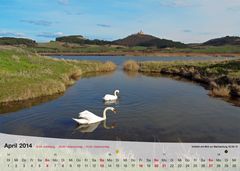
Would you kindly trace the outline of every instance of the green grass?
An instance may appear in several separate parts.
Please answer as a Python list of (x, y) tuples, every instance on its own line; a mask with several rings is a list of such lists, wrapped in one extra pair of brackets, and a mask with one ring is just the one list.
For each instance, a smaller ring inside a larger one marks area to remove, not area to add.
[(141, 46), (130, 47), (114, 45), (82, 45), (70, 43), (56, 42), (51, 42), (47, 43), (40, 43), (35, 47), (30, 47), (26, 48), (34, 52), (45, 53), (56, 53), (60, 52), (71, 53), (97, 53), (106, 52), (110, 53), (121, 52), (153, 52), (174, 53), (205, 53), (209, 54), (214, 53), (240, 53), (240, 46), (235, 45), (217, 46), (201, 46), (197, 45), (195, 46), (191, 46), (187, 48), (174, 48), (160, 49), (152, 47), (152, 48), (145, 47)]
[(104, 63), (96, 61), (91, 62), (89, 61), (79, 61), (67, 60), (53, 59), (48, 57), (44, 57), (19, 48), (10, 48), (0, 47), (0, 102), (5, 102), (25, 100), (43, 96), (51, 95), (65, 91), (67, 86), (73, 84), (78, 77), (91, 72), (106, 72), (114, 70), (117, 66), (111, 62)]
[(236, 46), (232, 45), (227, 45), (225, 46), (199, 46), (188, 48), (180, 48), (166, 49), (162, 51), (165, 52), (174, 53), (178, 52), (195, 53), (240, 53), (240, 46), (234, 45)]
[(37, 43), (39, 44), (35, 47), (27, 47), (27, 49), (33, 52), (44, 53), (105, 53), (103, 52), (112, 53), (118, 52), (135, 51), (142, 51), (147, 49), (148, 48), (139, 46), (133, 47), (129, 47), (114, 45), (82, 45), (70, 43), (56, 42), (50, 42), (48, 43)]
[(140, 69), (140, 71), (145, 72), (159, 72), (164, 69), (172, 70), (187, 69), (195, 68), (196, 69), (200, 72), (204, 73), (206, 75), (211, 76), (216, 75), (214, 76), (226, 75), (232, 78), (240, 78), (240, 60), (212, 60), (208, 61), (183, 61), (163, 62), (141, 62), (139, 63)]

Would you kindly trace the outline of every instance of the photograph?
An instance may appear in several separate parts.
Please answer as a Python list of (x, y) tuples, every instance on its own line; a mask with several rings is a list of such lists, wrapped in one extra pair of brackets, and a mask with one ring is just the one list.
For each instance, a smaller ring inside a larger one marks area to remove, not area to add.
[(0, 133), (11, 135), (72, 140), (110, 141), (117, 142), (170, 143), (240, 143), (240, 14), (240, 0), (229, 1), (225, 0), (138, 0), (133, 1), (125, 0), (41, 0), (37, 1), (23, 0), (0, 0)]

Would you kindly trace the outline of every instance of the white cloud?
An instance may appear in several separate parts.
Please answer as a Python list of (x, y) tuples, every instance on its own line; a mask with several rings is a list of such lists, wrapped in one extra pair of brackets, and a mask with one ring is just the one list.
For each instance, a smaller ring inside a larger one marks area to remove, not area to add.
[(52, 22), (44, 20), (19, 20), (22, 22), (36, 25), (45, 26), (51, 26), (52, 24)]
[(106, 28), (110, 28), (111, 26), (112, 25), (104, 24), (97, 24), (97, 26)]
[(61, 32), (57, 32), (53, 33), (47, 32), (44, 32), (40, 33), (36, 36), (39, 37), (50, 38), (54, 38), (59, 37), (65, 35)]
[(5, 31), (0, 31), (0, 36), (5, 37), (24, 37), (25, 36), (24, 33), (15, 32)]

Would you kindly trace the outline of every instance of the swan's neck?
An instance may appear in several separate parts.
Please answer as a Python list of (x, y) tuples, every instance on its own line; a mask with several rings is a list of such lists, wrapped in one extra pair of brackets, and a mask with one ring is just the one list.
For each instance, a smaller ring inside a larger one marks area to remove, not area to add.
[(114, 94), (114, 96), (117, 96), (117, 91), (115, 91)]
[(104, 108), (103, 115), (103, 119), (106, 119), (106, 112), (111, 109), (107, 108), (105, 110)]

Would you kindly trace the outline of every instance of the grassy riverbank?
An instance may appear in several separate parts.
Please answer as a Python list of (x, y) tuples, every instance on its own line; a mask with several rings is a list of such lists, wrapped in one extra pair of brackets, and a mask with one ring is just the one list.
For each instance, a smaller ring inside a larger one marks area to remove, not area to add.
[(211, 90), (210, 94), (214, 96), (225, 97), (240, 97), (240, 60), (227, 60), (223, 61), (183, 61), (175, 62), (177, 61), (171, 62), (140, 62), (138, 63), (134, 61), (129, 61), (124, 64), (124, 69), (128, 71), (136, 71), (147, 73), (159, 73), (171, 75), (177, 75), (198, 82), (203, 83), (209, 86)]
[(48, 57), (44, 57), (34, 53), (18, 48), (3, 46), (5, 47), (0, 47), (0, 103), (9, 102), (20, 101), (34, 98), (39, 97), (52, 95), (64, 92), (68, 86), (73, 84), (80, 76), (84, 76), (84, 74), (92, 72), (105, 72), (112, 71), (116, 69), (116, 65), (111, 62), (104, 63), (95, 61), (77, 61), (69, 60), (53, 59)]

